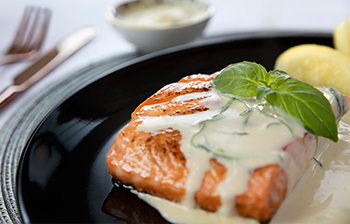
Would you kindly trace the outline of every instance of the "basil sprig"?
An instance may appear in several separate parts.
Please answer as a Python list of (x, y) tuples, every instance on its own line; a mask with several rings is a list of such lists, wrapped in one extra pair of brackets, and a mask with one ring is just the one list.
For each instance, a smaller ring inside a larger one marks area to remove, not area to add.
[(317, 136), (322, 136), (330, 139), (336, 143), (338, 140), (338, 133), (336, 119), (329, 102), (322, 93), (311, 85), (295, 79), (290, 79), (289, 75), (283, 71), (275, 70), (267, 72), (265, 68), (257, 63), (249, 62), (241, 62), (229, 66), (213, 79), (213, 83), (216, 90), (223, 94), (228, 94), (237, 97), (256, 97), (257, 100), (265, 99), (281, 116), (286, 118), (290, 115), (300, 120), (306, 129), (311, 133)]

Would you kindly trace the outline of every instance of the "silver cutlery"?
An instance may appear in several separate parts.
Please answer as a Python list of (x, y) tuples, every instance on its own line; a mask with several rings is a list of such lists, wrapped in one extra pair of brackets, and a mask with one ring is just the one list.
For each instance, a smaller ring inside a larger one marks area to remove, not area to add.
[(49, 73), (74, 53), (85, 45), (89, 42), (96, 36), (97, 32), (95, 28), (91, 26), (87, 26), (79, 29), (72, 34), (67, 37), (63, 40), (55, 47), (14, 78), (13, 84), (0, 94), (0, 109), (2, 108), (20, 93), (26, 90), (37, 82)]

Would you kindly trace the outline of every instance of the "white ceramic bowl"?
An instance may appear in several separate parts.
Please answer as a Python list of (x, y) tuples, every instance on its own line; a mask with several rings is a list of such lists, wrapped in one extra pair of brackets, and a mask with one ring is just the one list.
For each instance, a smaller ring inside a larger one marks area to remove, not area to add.
[(126, 2), (121, 4), (108, 7), (105, 13), (105, 17), (110, 24), (125, 38), (136, 46), (140, 51), (149, 52), (158, 50), (185, 43), (190, 41), (199, 36), (214, 13), (214, 7), (210, 3), (200, 0), (137, 0)]

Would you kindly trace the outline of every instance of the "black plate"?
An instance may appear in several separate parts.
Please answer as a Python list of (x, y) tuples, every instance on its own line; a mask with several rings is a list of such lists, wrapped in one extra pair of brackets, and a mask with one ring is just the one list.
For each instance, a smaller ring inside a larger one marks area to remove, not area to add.
[(96, 81), (79, 91), (51, 112), (43, 121), (32, 136), (27, 145), (19, 167), (18, 178), (18, 192), (19, 206), (22, 218), (26, 222), (81, 222), (88, 223), (165, 222), (156, 210), (152, 208), (122, 187), (113, 187), (112, 180), (106, 168), (105, 157), (118, 131), (130, 118), (130, 114), (136, 106), (164, 85), (179, 80), (182, 76), (198, 73), (211, 73), (219, 70), (231, 63), (238, 62), (245, 60), (258, 62), (269, 70), (273, 68), (275, 60), (280, 53), (292, 46), (305, 43), (313, 43), (332, 46), (332, 39), (330, 34), (302, 34), (275, 34), (230, 36), (213, 40), (190, 47), (183, 47), (179, 50), (165, 51), (137, 59), (127, 65), (119, 67), (106, 76)]

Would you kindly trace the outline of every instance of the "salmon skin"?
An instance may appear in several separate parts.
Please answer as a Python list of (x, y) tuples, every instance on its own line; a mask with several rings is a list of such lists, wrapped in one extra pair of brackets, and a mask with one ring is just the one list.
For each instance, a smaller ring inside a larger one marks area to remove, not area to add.
[[(186, 194), (186, 182), (189, 172), (186, 163), (186, 159), (181, 149), (180, 142), (182, 138), (180, 131), (170, 128), (149, 132), (137, 131), (137, 127), (142, 123), (139, 116), (175, 116), (198, 113), (208, 110), (208, 108), (200, 104), (198, 98), (185, 102), (171, 101), (176, 97), (190, 93), (210, 91), (213, 87), (211, 80), (219, 73), (215, 73), (211, 75), (198, 74), (185, 77), (178, 82), (167, 85), (140, 104), (131, 115), (131, 121), (117, 134), (116, 138), (107, 155), (107, 165), (110, 175), (125, 184), (132, 184), (139, 192), (145, 192), (175, 202), (180, 202)], [(252, 218), (262, 222), (269, 220), (275, 213), (285, 198), (288, 190), (288, 179), (285, 171), (278, 163), (256, 168), (252, 173), (245, 192), (235, 197), (234, 206), (237, 214), (243, 217)], [(209, 212), (216, 212), (222, 204), (222, 200), (216, 190), (219, 184), (224, 180), (227, 173), (227, 168), (213, 157), (210, 161), (209, 170), (205, 173), (199, 189), (194, 195), (197, 206)], [(307, 132), (305, 136), (290, 143), (283, 150), (290, 152), (299, 162), (295, 178), (298, 179), (312, 157), (315, 149), (315, 136)], [(350, 100), (349, 96), (344, 96), (344, 106), (342, 114), (349, 110)]]

